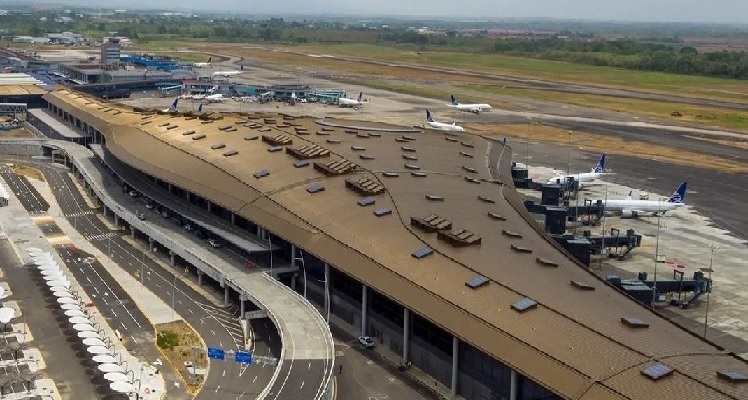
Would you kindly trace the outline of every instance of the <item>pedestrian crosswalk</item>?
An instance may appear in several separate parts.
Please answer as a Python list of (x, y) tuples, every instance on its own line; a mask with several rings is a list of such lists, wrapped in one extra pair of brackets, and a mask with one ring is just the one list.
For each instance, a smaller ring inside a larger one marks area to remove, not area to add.
[(30, 215), (30, 219), (35, 223), (37, 224), (41, 224), (55, 221), (53, 217), (47, 214), (37, 214), (35, 215)]
[(63, 245), (73, 243), (67, 235), (56, 235), (54, 236), (47, 236), (47, 238), (51, 245), (55, 246), (56, 245)]
[(74, 213), (65, 214), (63, 215), (67, 218), (71, 218), (78, 217), (82, 216), (95, 214), (96, 213), (92, 210), (88, 210), (86, 211), (82, 211)]
[(118, 232), (109, 232), (100, 234), (92, 235), (84, 235), (84, 238), (89, 241), (93, 241), (104, 240), (118, 236)]

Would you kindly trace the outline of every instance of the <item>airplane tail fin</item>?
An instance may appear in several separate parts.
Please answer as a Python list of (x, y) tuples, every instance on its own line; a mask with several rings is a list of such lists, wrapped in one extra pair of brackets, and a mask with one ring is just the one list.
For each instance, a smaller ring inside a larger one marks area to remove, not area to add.
[(434, 120), (429, 110), (426, 110), (426, 121), (429, 122), (434, 122)]
[(671, 196), (668, 200), (668, 203), (684, 203), (687, 186), (687, 182), (684, 181), (676, 190)]
[(632, 198), (633, 190), (629, 191), (628, 196), (627, 194), (626, 200), (632, 200)]
[(454, 96), (454, 95), (449, 96), (451, 97), (451, 104), (453, 105), (457, 105), (459, 104), (457, 100)]
[(173, 112), (178, 111), (177, 107), (179, 98), (178, 100), (178, 98), (174, 100), (174, 102), (165, 110), (162, 111), (166, 112)]
[(209, 57), (208, 61), (206, 62), (211, 62), (212, 61), (212, 57)]
[(593, 168), (592, 172), (597, 173), (601, 173), (605, 171), (605, 168), (606, 154), (602, 154), (598, 162), (594, 168)]
[(203, 107), (203, 103), (200, 103), (198, 108), (198, 112), (202, 112)]
[(363, 98), (363, 92), (360, 92), (357, 99), (358, 102), (361, 102)]

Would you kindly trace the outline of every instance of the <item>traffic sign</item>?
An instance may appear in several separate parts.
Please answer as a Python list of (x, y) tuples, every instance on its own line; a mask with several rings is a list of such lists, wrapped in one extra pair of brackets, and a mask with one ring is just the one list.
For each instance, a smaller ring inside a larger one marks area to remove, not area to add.
[(208, 347), (207, 352), (208, 358), (223, 360), (225, 360), (225, 353), (223, 349), (219, 348), (214, 348)]
[(248, 352), (237, 351), (234, 358), (235, 362), (247, 364), (252, 364), (252, 353)]

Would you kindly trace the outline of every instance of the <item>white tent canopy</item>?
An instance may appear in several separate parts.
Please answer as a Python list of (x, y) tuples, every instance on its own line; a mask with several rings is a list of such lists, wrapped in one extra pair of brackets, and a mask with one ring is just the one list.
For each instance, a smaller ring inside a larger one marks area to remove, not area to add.
[(90, 324), (74, 324), (73, 327), (73, 329), (80, 332), (81, 331), (91, 331), (95, 332), (97, 330)]
[(38, 253), (43, 253), (43, 250), (40, 249), (35, 247), (28, 247), (26, 250), (27, 254), (32, 255)]
[[(87, 346), (101, 346), (106, 347), (106, 343), (102, 340), (99, 338), (85, 338), (82, 343), (86, 345)], [(112, 372), (110, 371), (104, 371), (107, 372)]]
[(74, 317), (70, 317), (69, 322), (72, 324), (86, 324), (91, 322), (86, 318), (81, 316), (72, 316)]
[(13, 308), (3, 307), (4, 308), (0, 308), (0, 323), (6, 324), (10, 322), (15, 316), (15, 311)]
[(112, 390), (117, 392), (119, 393), (123, 393), (127, 394), (136, 392), (136, 391), (135, 387), (131, 384), (127, 382), (119, 381), (112, 381), (109, 386)]
[(46, 281), (47, 281), (48, 286), (58, 286), (56, 285), (51, 285), (49, 282), (67, 282), (67, 286), (70, 286), (70, 284), (67, 280), (65, 276), (62, 272), (56, 273), (58, 272), (53, 273), (42, 277)]
[(125, 372), (122, 367), (116, 364), (112, 363), (103, 363), (97, 366), (97, 368), (101, 371), (107, 373), (123, 373)]
[(77, 331), (77, 336), (84, 339), (87, 338), (99, 338), (99, 334), (97, 332), (91, 331), (79, 331), (78, 333)]
[(99, 363), (116, 363), (117, 361), (112, 355), (106, 354), (99, 354), (101, 355), (96, 355), (93, 357), (93, 361)]
[(68, 291), (53, 291), (52, 295), (58, 298), (68, 297), (69, 298), (74, 298), (74, 295)]
[(64, 273), (57, 267), (53, 268), (43, 269), (42, 268), (41, 273), (43, 276), (56, 275), (64, 276)]
[(79, 304), (79, 301), (72, 298), (66, 297), (62, 297), (57, 299), (57, 302), (61, 304)]
[(50, 289), (52, 292), (63, 291), (70, 291), (70, 289), (69, 287), (61, 286), (51, 286)]
[(87, 349), (88, 352), (92, 354), (98, 355), (99, 354), (108, 354), (110, 353), (108, 349), (106, 347), (102, 346), (89, 346)]
[[(86, 317), (86, 315), (83, 311), (79, 309), (78, 310), (72, 309), (74, 310), (68, 310), (64, 311), (64, 314), (69, 317), (82, 317), (80, 318)], [(91, 323), (86, 318), (86, 322), (83, 323)]]
[(71, 285), (70, 281), (64, 280), (56, 280), (54, 281), (47, 281), (47, 285), (50, 287), (60, 286), (69, 288)]
[(63, 310), (81, 310), (81, 308), (79, 304), (68, 303), (66, 304), (61, 304), (60, 307)]
[(104, 378), (107, 380), (114, 382), (128, 382), (129, 380), (127, 376), (123, 373), (119, 372), (110, 372), (104, 374)]

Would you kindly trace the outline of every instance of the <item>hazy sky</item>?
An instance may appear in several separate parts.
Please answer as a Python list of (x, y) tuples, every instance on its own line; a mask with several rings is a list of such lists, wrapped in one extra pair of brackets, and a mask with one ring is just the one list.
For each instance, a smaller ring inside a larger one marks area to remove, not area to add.
[(191, 9), (212, 10), (233, 10), (243, 13), (267, 13), (276, 14), (301, 13), (403, 15), (514, 17), (543, 17), (571, 19), (619, 20), (633, 21), (748, 23), (748, 1), (738, 0), (523, 0), (379, 0), (373, 1), (345, 0), (201, 0), (188, 2), (172, 0), (112, 0), (104, 3), (99, 0), (80, 0), (75, 2), (68, 0), (50, 0), (70, 4), (118, 7), (122, 8), (153, 7), (177, 9), (188, 4)]

